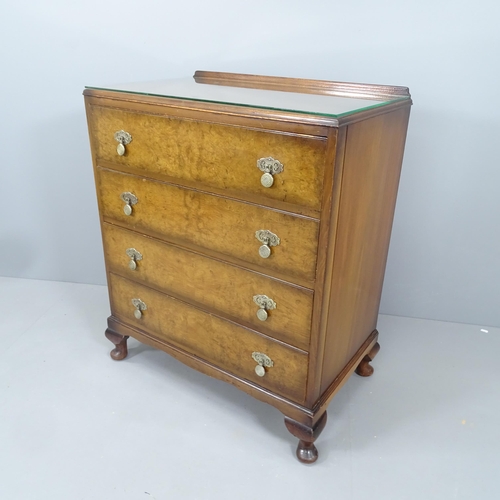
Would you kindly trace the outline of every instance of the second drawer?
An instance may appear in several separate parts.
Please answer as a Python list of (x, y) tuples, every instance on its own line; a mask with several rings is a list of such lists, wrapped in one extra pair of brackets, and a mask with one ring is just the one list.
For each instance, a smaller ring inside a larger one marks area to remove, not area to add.
[[(291, 285), (275, 279), (203, 256), (113, 225), (105, 223), (103, 227), (104, 250), (109, 271), (137, 280), (168, 293), (172, 293), (208, 309), (212, 309), (237, 321), (242, 321), (273, 337), (305, 350), (309, 350), (309, 343), (313, 296), (312, 291)], [(268, 309), (264, 314), (253, 300), (258, 295), (265, 295), (275, 303), (275, 309)], [(134, 251), (139, 252), (134, 259)], [(265, 320), (259, 319), (257, 312)]]

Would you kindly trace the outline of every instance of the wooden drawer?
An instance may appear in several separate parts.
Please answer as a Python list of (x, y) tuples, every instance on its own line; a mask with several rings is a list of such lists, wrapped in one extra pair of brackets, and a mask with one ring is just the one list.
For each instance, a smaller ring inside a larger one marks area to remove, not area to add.
[[(315, 277), (317, 244), (319, 227), (317, 220), (266, 208), (139, 177), (99, 168), (97, 172), (101, 209), (104, 219), (115, 221), (139, 232), (161, 237), (173, 242), (206, 249), (230, 256), (243, 262), (249, 262), (265, 269), (276, 271), (292, 278), (297, 278), (312, 282)], [(262, 258), (259, 254), (260, 243), (255, 236), (256, 230), (270, 230), (280, 238), (280, 244), (273, 247), (270, 258)], [(124, 213), (124, 203), (120, 197), (122, 192), (132, 192), (139, 200), (133, 207), (132, 215), (128, 216)]]
[[(123, 322), (147, 332), (155, 337), (172, 344), (229, 372), (258, 384), (298, 403), (302, 403), (304, 399), (307, 376), (308, 354), (302, 351), (206, 313), (183, 302), (151, 289), (110, 273), (109, 280), (112, 313)], [(252, 352), (265, 353), (273, 362), (273, 367), (267, 368), (265, 376), (259, 377), (255, 371), (256, 363), (252, 358)], [(135, 297), (141, 300), (148, 306), (140, 319), (136, 319), (132, 302)]]
[[(199, 183), (206, 186), (242, 193), (248, 193), (303, 206), (320, 211), (326, 144), (325, 138), (261, 131), (232, 126), (137, 113), (96, 106), (92, 106), (89, 118), (89, 123), (98, 163), (103, 160), (154, 174), (166, 175), (186, 181)], [(280, 161), (284, 166), (284, 171), (274, 176), (274, 185), (269, 188), (263, 187), (260, 181), (262, 173), (257, 167), (257, 160), (270, 156)], [(116, 152), (117, 143), (114, 137), (115, 132), (123, 129), (132, 135), (132, 142), (126, 146), (126, 155), (120, 156)]]
[[(287, 284), (275, 279), (209, 258), (110, 224), (104, 223), (103, 228), (104, 248), (108, 270), (187, 300), (210, 310), (214, 310), (238, 322), (242, 321), (259, 330), (273, 337), (305, 350), (309, 349), (313, 291)], [(259, 308), (252, 299), (257, 295), (266, 295), (276, 303), (276, 309), (269, 311), (266, 321), (259, 320), (256, 314)], [(141, 253), (141, 260), (137, 261), (134, 269), (129, 269), (130, 257), (125, 253), (130, 247)]]

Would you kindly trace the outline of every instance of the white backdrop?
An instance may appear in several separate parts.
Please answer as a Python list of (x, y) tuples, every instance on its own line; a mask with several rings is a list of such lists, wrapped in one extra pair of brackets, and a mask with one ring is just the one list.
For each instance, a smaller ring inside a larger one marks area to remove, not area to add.
[(171, 2), (163, 0), (90, 0), (0, 1), (0, 162), (1, 168), (0, 275), (91, 283), (105, 283), (104, 269), (82, 94), (83, 86), (187, 76), (200, 69), (409, 86), (414, 100), (382, 303), (382, 313), (500, 326), (499, 202), (500, 172), (497, 147), (500, 136), (500, 116), (497, 95), (500, 89), (500, 3), (496, 1), (425, 0), (399, 1), (391, 0), (339, 2), (311, 0), (307, 2), (262, 0), (250, 2), (224, 0)]

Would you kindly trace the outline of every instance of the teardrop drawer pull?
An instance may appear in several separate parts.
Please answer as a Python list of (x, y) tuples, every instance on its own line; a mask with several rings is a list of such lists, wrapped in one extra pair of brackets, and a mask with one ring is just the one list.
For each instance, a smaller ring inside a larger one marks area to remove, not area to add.
[(132, 136), (127, 132), (123, 130), (122, 130), (115, 132), (114, 137), (114, 138), (118, 143), (116, 150), (118, 155), (122, 156), (125, 155), (126, 151), (126, 147), (125, 146), (132, 142)]
[(281, 162), (271, 157), (262, 158), (257, 161), (257, 167), (264, 173), (261, 177), (261, 183), (264, 187), (269, 188), (273, 185), (274, 181), (273, 175), (277, 174), (282, 172), (284, 168)]
[(270, 247), (280, 245), (280, 238), (275, 234), (268, 230), (259, 230), (255, 232), (255, 236), (259, 242), (264, 243), (259, 249), (259, 255), (263, 258), (267, 258), (271, 255), (271, 251)]
[(143, 257), (141, 253), (134, 248), (127, 248), (125, 252), (126, 254), (130, 259), (128, 266), (130, 270), (136, 270), (137, 268), (137, 262), (143, 259)]
[(121, 200), (126, 204), (123, 208), (124, 213), (128, 216), (132, 215), (133, 211), (133, 210), (132, 206), (136, 204), (137, 204), (138, 200), (136, 196), (132, 193), (128, 192), (123, 192), (120, 196)]
[(276, 303), (271, 299), (265, 295), (254, 295), (253, 298), (254, 303), (258, 305), (259, 307), (256, 314), (257, 314), (258, 319), (262, 321), (266, 321), (268, 317), (268, 310), (276, 309)]
[(252, 355), (253, 360), (259, 364), (255, 367), (255, 371), (258, 376), (263, 377), (266, 373), (265, 367), (270, 368), (274, 365), (272, 360), (266, 354), (258, 352), (253, 352)]
[(134, 315), (136, 319), (141, 319), (143, 314), (141, 313), (146, 310), (147, 310), (147, 306), (141, 299), (137, 298), (132, 298), (132, 303), (135, 308)]

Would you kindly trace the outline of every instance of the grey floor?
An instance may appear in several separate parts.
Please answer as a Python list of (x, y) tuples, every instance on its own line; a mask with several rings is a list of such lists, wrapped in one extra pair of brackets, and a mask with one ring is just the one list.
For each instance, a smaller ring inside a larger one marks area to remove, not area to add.
[(381, 351), (374, 363), (375, 375), (365, 380), (354, 375), (330, 404), (328, 425), (317, 442), (321, 457), (314, 466), (303, 466), (294, 457), (296, 440), (285, 430), (280, 412), (225, 384), (197, 373), (164, 354), (132, 340), (128, 359), (114, 363), (108, 356), (111, 344), (102, 336), (108, 311), (106, 287), (0, 278), (0, 341), (0, 500), (154, 499), (316, 499), (369, 500), (500, 499), (500, 372), (499, 368), (500, 330), (488, 327), (384, 316), (379, 319)]

